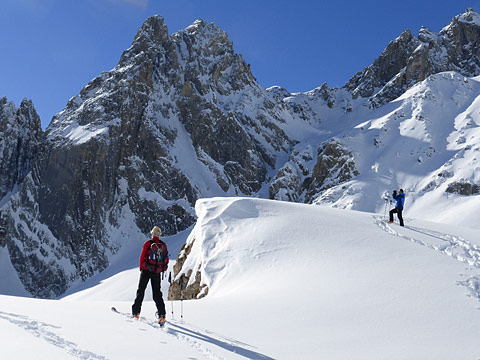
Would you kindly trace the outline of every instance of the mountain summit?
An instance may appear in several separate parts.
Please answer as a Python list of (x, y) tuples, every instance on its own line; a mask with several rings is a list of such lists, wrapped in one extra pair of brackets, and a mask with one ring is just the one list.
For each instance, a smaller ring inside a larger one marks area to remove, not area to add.
[(465, 13), (457, 16), (437, 34), (423, 27), (419, 31), (418, 38), (412, 35), (411, 31), (407, 30), (396, 39), (392, 41), (374, 63), (352, 77), (344, 87), (351, 91), (354, 97), (359, 96), (369, 99), (371, 105), (375, 107), (383, 105), (399, 96), (406, 90), (418, 82), (426, 79), (429, 75), (445, 71), (456, 71), (467, 77), (480, 75), (480, 44), (479, 40), (480, 30), (480, 15), (472, 9), (467, 9)]

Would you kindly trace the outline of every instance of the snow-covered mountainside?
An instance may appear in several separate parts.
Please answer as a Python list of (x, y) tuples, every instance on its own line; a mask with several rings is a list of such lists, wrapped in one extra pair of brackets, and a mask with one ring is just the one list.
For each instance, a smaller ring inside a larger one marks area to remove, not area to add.
[[(167, 236), (190, 228), (197, 221), (194, 207), (197, 199), (215, 196), (250, 196), (309, 203), (380, 213), (386, 208), (385, 194), (401, 187), (407, 192), (405, 216), (475, 226), (473, 215), (480, 210), (476, 131), (480, 122), (478, 107), (480, 64), (480, 15), (469, 9), (436, 34), (422, 27), (417, 39), (409, 30), (390, 43), (374, 64), (357, 74), (342, 88), (331, 89), (325, 84), (309, 92), (292, 94), (280, 87), (262, 88), (224, 31), (214, 24), (199, 20), (171, 36), (160, 15), (147, 19), (134, 38), (132, 46), (121, 55), (118, 65), (94, 79), (56, 115), (44, 133), (38, 128), (38, 118), (31, 103), (22, 103), (19, 111), (4, 98), (0, 116), (2, 141), (1, 218), (0, 245), (3, 256), (8, 258), (26, 290), (36, 297), (55, 297), (65, 292), (71, 284), (88, 278), (107, 268), (121, 252), (145, 236), (154, 224), (161, 226)], [(453, 218), (447, 208), (462, 214)]]
[[(477, 359), (479, 354), (478, 341), (480, 334), (479, 290), (480, 270), (480, 230), (411, 219), (405, 228), (384, 223), (381, 215), (326, 207), (249, 198), (214, 198), (197, 201), (198, 221), (188, 241), (192, 248), (184, 266), (184, 272), (200, 270), (209, 294), (200, 300), (166, 301), (168, 327), (164, 331), (155, 326), (155, 308), (149, 288), (139, 321), (110, 312), (112, 306), (125, 313), (129, 313), (138, 280), (138, 252), (126, 252), (104, 273), (87, 281), (83, 289), (59, 300), (29, 299), (0, 295), (0, 333), (2, 337), (1, 358), (31, 359), (33, 353), (41, 359), (198, 359), (260, 360), (325, 359), (347, 360), (356, 359), (425, 360)], [(167, 236), (165, 240), (170, 248), (177, 246), (177, 240)], [(164, 280), (163, 292), (169, 284)]]
[[(480, 210), (479, 166), (480, 84), (480, 78), (467, 78), (455, 72), (443, 72), (429, 77), (411, 88), (394, 101), (375, 110), (368, 110), (361, 106), (337, 119), (339, 124), (349, 123), (331, 135), (329, 143), (315, 153), (315, 148), (306, 143), (301, 143), (280, 172), (282, 176), (276, 179), (286, 183), (274, 198), (283, 200), (305, 200), (337, 207), (374, 212), (381, 212), (385, 204), (384, 198), (390, 198), (391, 189), (403, 188), (407, 195), (406, 212), (409, 216), (478, 227), (474, 213)], [(454, 217), (445, 211), (453, 208), (462, 216)], [(340, 143), (342, 149), (350, 149), (350, 154), (336, 150)], [(314, 187), (312, 197), (311, 186), (316, 180), (320, 186)], [(302, 187), (307, 178), (308, 186)], [(329, 172), (336, 175), (328, 177)]]

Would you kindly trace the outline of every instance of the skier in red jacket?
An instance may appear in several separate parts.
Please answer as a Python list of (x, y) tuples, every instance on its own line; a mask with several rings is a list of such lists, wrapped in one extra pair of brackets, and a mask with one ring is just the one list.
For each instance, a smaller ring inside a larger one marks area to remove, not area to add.
[(167, 269), (169, 260), (167, 247), (165, 243), (159, 239), (162, 233), (160, 227), (156, 226), (151, 230), (152, 238), (144, 243), (140, 257), (139, 265), (141, 273), (135, 300), (132, 306), (132, 315), (138, 319), (140, 313), (145, 291), (149, 281), (151, 282), (153, 297), (154, 302), (155, 302), (160, 325), (164, 325), (166, 312), (160, 285), (161, 281), (160, 274)]

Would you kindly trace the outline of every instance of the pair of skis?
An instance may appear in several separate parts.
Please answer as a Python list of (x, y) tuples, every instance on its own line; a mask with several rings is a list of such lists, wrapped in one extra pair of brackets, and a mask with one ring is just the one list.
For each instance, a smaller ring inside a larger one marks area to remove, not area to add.
[[(181, 277), (179, 281), (180, 285), (181, 293), (181, 319), (183, 322), (183, 278)], [(111, 307), (111, 310), (115, 313), (131, 318), (136, 318), (131, 315), (130, 314), (118, 311), (115, 307)], [(164, 328), (166, 323), (167, 323), (165, 319), (164, 317), (162, 322), (160, 318), (156, 323), (160, 328)], [(148, 324), (153, 326), (153, 322), (149, 321), (145, 318), (141, 317), (138, 317), (138, 319)], [(171, 271), (169, 274), (168, 281), (170, 283), (170, 287), (172, 284), (172, 280)], [(173, 300), (172, 303), (172, 319), (174, 319), (173, 306)], [(163, 272), (162, 275), (163, 277)]]
[[(156, 327), (157, 324), (160, 328), (164, 328), (166, 323), (166, 321), (163, 317), (163, 321), (158, 320), (157, 322), (150, 321), (147, 319), (143, 317), (138, 317), (138, 321), (139, 320), (145, 323), (146, 323), (151, 326)], [(118, 311), (115, 307), (111, 307), (111, 311), (117, 314), (130, 318), (135, 319), (135, 317), (127, 313)]]

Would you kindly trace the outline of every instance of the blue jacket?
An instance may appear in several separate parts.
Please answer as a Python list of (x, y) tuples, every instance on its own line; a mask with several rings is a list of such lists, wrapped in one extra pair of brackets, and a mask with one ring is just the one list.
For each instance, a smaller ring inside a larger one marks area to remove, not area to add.
[(403, 211), (403, 208), (405, 200), (405, 193), (397, 193), (399, 194), (394, 194), (392, 195), (395, 200), (396, 200), (396, 204), (395, 208), (402, 209)]

